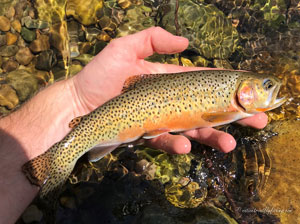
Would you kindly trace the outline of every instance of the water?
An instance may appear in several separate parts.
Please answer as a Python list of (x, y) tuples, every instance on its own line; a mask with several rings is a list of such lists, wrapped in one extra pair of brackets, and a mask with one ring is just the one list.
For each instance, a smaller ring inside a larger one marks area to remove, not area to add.
[[(264, 132), (232, 125), (222, 128), (234, 135), (238, 141), (237, 149), (233, 153), (225, 154), (193, 142), (193, 151), (188, 155), (168, 155), (159, 151), (138, 146), (119, 149), (93, 165), (83, 159), (79, 162), (61, 196), (57, 216), (57, 223), (210, 223), (277, 223), (299, 223), (299, 206), (297, 202), (300, 197), (298, 160), (300, 135), (297, 130), (300, 116), (300, 1), (290, 0), (242, 0), (178, 0), (178, 5), (175, 0), (119, 0), (97, 1), (69, 0), (31, 3), (24, 1), (13, 2), (15, 11), (14, 15), (2, 12), (5, 16), (21, 21), (26, 17), (32, 25), (37, 20), (48, 22), (49, 28), (33, 27), (28, 29), (51, 37), (49, 41), (50, 48), (43, 57), (36, 53), (40, 60), (33, 60), (27, 67), (38, 81), (40, 88), (62, 78), (68, 78), (82, 69), (94, 55), (101, 51), (111, 39), (133, 33), (154, 25), (163, 27), (173, 33), (185, 36), (190, 40), (189, 50), (177, 55), (154, 55), (147, 60), (167, 63), (248, 70), (260, 73), (273, 73), (285, 82), (280, 95), (287, 95), (288, 101), (281, 107), (268, 113), (270, 124)], [(13, 68), (2, 61), (16, 60), (14, 56), (1, 56), (1, 80), (5, 80), (8, 73), (7, 68), (18, 71), (19, 67)], [(19, 41), (27, 47), (30, 43), (30, 33), (22, 34)], [(0, 113), (7, 114), (12, 108), (6, 108), (12, 103), (5, 101), (5, 105), (0, 105)], [(14, 99), (14, 108), (32, 96), (28, 94), (24, 99)], [(0, 3), (7, 8), (8, 2)], [(2, 36), (8, 31), (1, 31)], [(27, 42), (21, 41), (27, 37)], [(18, 223), (24, 223), (21, 218)]]

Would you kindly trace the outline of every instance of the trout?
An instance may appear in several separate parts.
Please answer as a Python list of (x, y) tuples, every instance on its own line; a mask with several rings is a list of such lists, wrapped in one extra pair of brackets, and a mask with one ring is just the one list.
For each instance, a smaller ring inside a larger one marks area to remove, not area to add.
[(180, 132), (196, 128), (213, 127), (236, 121), (240, 119), (252, 116), (257, 113), (271, 110), (285, 103), (285, 98), (277, 98), (281, 83), (279, 79), (271, 75), (259, 74), (249, 72), (222, 70), (207, 70), (168, 74), (153, 74), (138, 76), (129, 79), (125, 82), (123, 92), (118, 96), (110, 100), (87, 115), (73, 119), (70, 124), (73, 128), (61, 141), (56, 143), (44, 153), (24, 164), (22, 169), (31, 183), (40, 187), (40, 198), (58, 189), (64, 184), (72, 171), (78, 159), (87, 152), (91, 152), (93, 156), (89, 159), (96, 161), (122, 144), (133, 142), (140, 138), (150, 139), (167, 132)]

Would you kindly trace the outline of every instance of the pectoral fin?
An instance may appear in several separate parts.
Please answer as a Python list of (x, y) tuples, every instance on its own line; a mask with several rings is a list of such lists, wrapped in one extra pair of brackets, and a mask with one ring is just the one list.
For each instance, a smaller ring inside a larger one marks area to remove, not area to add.
[(239, 115), (238, 112), (218, 112), (214, 113), (205, 113), (201, 116), (203, 120), (207, 121), (207, 122), (219, 124), (223, 124), (227, 122), (235, 121), (235, 120), (239, 119)]
[(172, 130), (168, 129), (162, 128), (164, 129), (159, 129), (148, 132), (145, 134), (143, 136), (144, 139), (151, 139), (159, 136), (163, 134), (171, 131)]
[(116, 144), (118, 145), (104, 146), (99, 145), (95, 147), (88, 152), (88, 160), (91, 162), (95, 162), (101, 159), (106, 155), (110, 153), (120, 145), (121, 144)]

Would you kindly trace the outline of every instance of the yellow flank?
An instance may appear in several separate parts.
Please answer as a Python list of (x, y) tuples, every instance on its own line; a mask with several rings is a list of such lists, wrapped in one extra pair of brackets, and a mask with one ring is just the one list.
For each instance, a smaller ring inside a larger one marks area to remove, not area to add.
[(134, 141), (141, 137), (150, 138), (169, 131), (175, 132), (204, 127), (211, 127), (235, 121), (242, 118), (250, 116), (261, 111), (265, 108), (272, 109), (282, 104), (284, 99), (276, 99), (281, 84), (277, 78), (269, 75), (260, 75), (247, 72), (214, 70), (212, 71), (198, 71), (181, 73), (146, 75), (132, 78), (125, 83), (125, 87), (122, 94), (106, 103), (89, 114), (73, 120), (70, 125), (73, 129), (63, 140), (55, 144), (45, 153), (24, 164), (23, 171), (31, 183), (41, 187), (40, 197), (44, 196), (62, 186), (71, 172), (77, 160), (84, 154), (96, 146), (111, 147)]

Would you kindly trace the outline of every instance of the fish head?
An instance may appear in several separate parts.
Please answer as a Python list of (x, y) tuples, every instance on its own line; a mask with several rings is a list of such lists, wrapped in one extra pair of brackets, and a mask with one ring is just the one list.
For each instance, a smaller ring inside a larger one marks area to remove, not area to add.
[(280, 88), (282, 84), (281, 80), (274, 76), (268, 75), (259, 75), (257, 74), (252, 77), (242, 80), (238, 88), (237, 95), (236, 94), (237, 99), (237, 103), (246, 113), (253, 114), (268, 111), (278, 107), (282, 105), (286, 101), (285, 97), (281, 98), (277, 98)]

